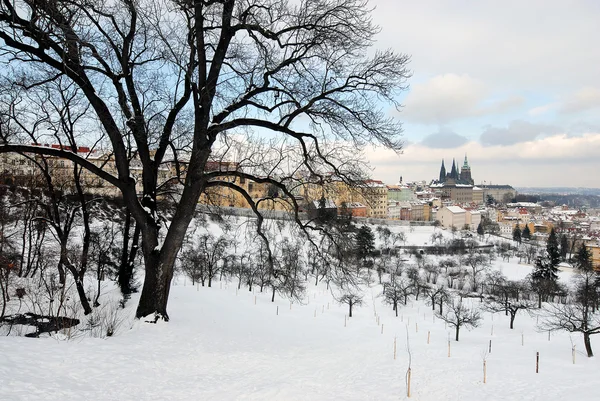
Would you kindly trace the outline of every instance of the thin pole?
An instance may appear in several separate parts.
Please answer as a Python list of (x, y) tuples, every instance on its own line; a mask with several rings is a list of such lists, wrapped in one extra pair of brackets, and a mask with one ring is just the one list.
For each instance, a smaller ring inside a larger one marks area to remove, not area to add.
[(536, 352), (536, 373), (539, 373), (539, 352)]
[(483, 363), (483, 382), (485, 385), (486, 381), (486, 360), (484, 360)]

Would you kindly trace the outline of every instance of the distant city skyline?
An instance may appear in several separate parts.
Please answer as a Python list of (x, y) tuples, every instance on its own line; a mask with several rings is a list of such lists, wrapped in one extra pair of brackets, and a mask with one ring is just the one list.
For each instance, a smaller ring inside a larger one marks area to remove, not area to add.
[(404, 124), (405, 149), (401, 157), (387, 150), (367, 150), (367, 157), (374, 168), (373, 177), (388, 182), (397, 182), (401, 174), (407, 180), (428, 180), (436, 178), (442, 158), (451, 163), (452, 157), (461, 160), (467, 152), (472, 166), (475, 183), (488, 182), (518, 186), (559, 186), (600, 187), (600, 161), (600, 69), (600, 50), (596, 44), (600, 3), (589, 0), (566, 2), (559, 0), (508, 1), (450, 2), (435, 0), (424, 2), (399, 2), (395, 0), (372, 0), (374, 21), (383, 28), (375, 48), (390, 48), (411, 55), (410, 68), (415, 72), (409, 83), (410, 87), (400, 100), (405, 106), (397, 116)]

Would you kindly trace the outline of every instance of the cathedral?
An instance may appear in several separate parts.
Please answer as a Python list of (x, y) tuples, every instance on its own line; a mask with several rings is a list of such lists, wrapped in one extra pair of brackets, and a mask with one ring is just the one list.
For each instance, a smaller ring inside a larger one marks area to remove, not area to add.
[(443, 158), (439, 176), (438, 183), (459, 184), (474, 185), (474, 181), (471, 175), (471, 169), (468, 163), (467, 156), (465, 155), (464, 163), (459, 172), (459, 170), (456, 163), (454, 159), (452, 165), (450, 173), (447, 173), (446, 170)]

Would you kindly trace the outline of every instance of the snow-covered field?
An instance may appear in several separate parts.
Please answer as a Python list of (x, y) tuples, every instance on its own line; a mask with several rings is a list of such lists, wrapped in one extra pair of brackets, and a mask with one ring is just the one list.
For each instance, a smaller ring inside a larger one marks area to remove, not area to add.
[[(117, 336), (104, 339), (81, 337), (66, 341), (49, 338), (33, 339), (13, 336), (0, 338), (0, 400), (356, 400), (407, 400), (406, 374), (411, 352), (411, 400), (598, 400), (599, 366), (597, 359), (584, 357), (581, 336), (564, 333), (540, 333), (535, 330), (536, 318), (523, 313), (517, 316), (514, 330), (509, 329), (508, 316), (485, 313), (482, 325), (471, 331), (462, 328), (460, 342), (453, 341), (453, 330), (434, 316), (430, 307), (420, 300), (401, 307), (399, 316), (395, 317), (391, 307), (382, 304), (380, 285), (366, 288), (365, 305), (355, 308), (353, 317), (344, 325), (347, 307), (336, 303), (324, 286), (309, 286), (304, 304), (290, 304), (288, 300), (277, 297), (275, 303), (270, 303), (270, 293), (252, 293), (244, 289), (237, 291), (233, 283), (215, 281), (212, 288), (191, 286), (189, 281), (179, 276), (172, 286), (169, 311), (172, 321), (155, 325), (131, 319), (137, 300), (134, 296), (125, 311), (127, 315)], [(497, 260), (495, 266), (510, 278), (520, 279), (530, 271), (530, 267)], [(487, 383), (483, 383), (483, 359), (487, 363)], [(576, 344), (577, 354), (573, 365), (571, 340)], [(535, 373), (536, 351), (540, 356), (540, 371)], [(569, 273), (561, 273), (563, 279), (568, 279)], [(394, 341), (398, 354), (394, 360)], [(492, 352), (488, 353), (491, 339)]]

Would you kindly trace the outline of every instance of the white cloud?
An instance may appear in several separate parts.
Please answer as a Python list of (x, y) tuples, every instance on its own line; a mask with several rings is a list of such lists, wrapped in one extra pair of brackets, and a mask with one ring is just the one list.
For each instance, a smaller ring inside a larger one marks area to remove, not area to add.
[(442, 129), (435, 133), (431, 134), (424, 138), (421, 143), (426, 146), (430, 148), (455, 148), (465, 144), (469, 140), (464, 136), (460, 135), (450, 130)]
[(599, 2), (591, 0), (575, 0), (571, 2), (562, 0), (507, 0), (501, 3), (489, 0), (456, 3), (445, 0), (414, 1), (410, 2), (394, 0), (370, 0), (375, 8), (373, 20), (383, 28), (379, 37), (379, 47), (391, 47), (412, 56), (411, 68), (418, 74), (429, 75), (450, 71), (479, 78), (495, 87), (512, 90), (526, 88), (546, 91), (550, 88), (563, 92), (587, 85), (591, 82), (600, 82), (600, 49), (597, 45)]
[(490, 94), (488, 87), (480, 80), (471, 77), (465, 74), (460, 75), (454, 74), (446, 74), (436, 76), (425, 82), (412, 85), (409, 93), (404, 101), (405, 105), (401, 117), (408, 121), (430, 124), (443, 124), (456, 119), (503, 112), (524, 102), (521, 97), (515, 96), (498, 100), (486, 101)]
[(560, 106), (559, 111), (566, 113), (575, 113), (592, 109), (600, 108), (600, 89), (592, 87), (584, 87), (576, 92), (565, 100), (563, 104)]
[(467, 153), (475, 182), (485, 182), (504, 183), (516, 186), (567, 186), (600, 187), (600, 174), (596, 173), (599, 169), (597, 156), (600, 152), (600, 133), (588, 133), (574, 137), (565, 134), (559, 134), (508, 146), (484, 146), (478, 142), (469, 142), (455, 149), (433, 149), (418, 143), (407, 146), (401, 156), (390, 151), (379, 149), (369, 149), (366, 154), (374, 169), (373, 176), (389, 183), (396, 182), (401, 174), (405, 180), (429, 180), (438, 176), (441, 159), (445, 159), (448, 166), (455, 157), (459, 162)]
[(522, 142), (530, 141), (544, 134), (553, 134), (559, 131), (559, 128), (555, 126), (543, 124), (534, 124), (526, 121), (516, 120), (509, 123), (508, 127), (498, 127), (488, 126), (484, 128), (484, 132), (481, 134), (480, 141), (485, 146), (506, 145), (510, 145)]

